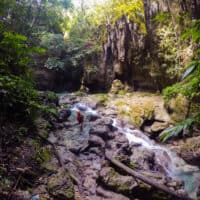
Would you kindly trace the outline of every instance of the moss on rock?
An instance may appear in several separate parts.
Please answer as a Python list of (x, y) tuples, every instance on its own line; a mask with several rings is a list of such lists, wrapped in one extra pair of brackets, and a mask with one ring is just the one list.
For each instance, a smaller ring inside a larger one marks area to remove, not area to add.
[(137, 184), (134, 179), (130, 176), (125, 176), (121, 175), (114, 170), (113, 168), (109, 167), (104, 167), (100, 173), (100, 176), (102, 180), (103, 183), (108, 187), (112, 188), (117, 192), (125, 193), (132, 190), (134, 188), (133, 186), (137, 187)]
[(170, 114), (171, 119), (175, 122), (179, 122), (185, 119), (186, 116), (188, 111), (189, 103), (189, 102), (186, 97), (181, 94), (179, 94), (174, 98), (170, 99), (165, 105), (167, 108)]
[(49, 194), (53, 196), (57, 199), (66, 200), (70, 200), (74, 199), (74, 189), (72, 181), (69, 175), (66, 171), (62, 170), (59, 170), (57, 174), (53, 176), (52, 176), (48, 179), (47, 186)]
[(154, 109), (155, 107), (153, 102), (152, 101), (142, 102), (127, 103), (125, 100), (120, 100), (115, 103), (117, 104), (115, 104), (120, 115), (125, 116), (127, 116), (132, 124), (136, 126), (141, 127), (143, 123), (147, 120), (149, 120), (153, 119), (154, 115)]

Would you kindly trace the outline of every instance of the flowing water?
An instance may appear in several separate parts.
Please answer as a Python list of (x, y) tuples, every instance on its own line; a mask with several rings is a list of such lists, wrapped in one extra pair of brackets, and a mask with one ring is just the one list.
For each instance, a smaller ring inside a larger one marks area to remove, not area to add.
[(156, 160), (159, 165), (163, 167), (167, 174), (172, 178), (178, 179), (184, 182), (184, 186), (185, 190), (191, 198), (196, 199), (197, 197), (197, 192), (198, 188), (200, 185), (200, 171), (198, 167), (194, 166), (188, 164), (175, 153), (165, 147), (162, 146), (157, 144), (153, 141), (151, 140), (145, 135), (140, 131), (121, 126), (119, 122), (120, 121), (114, 120), (113, 125), (115, 127), (122, 133), (126, 136), (129, 141), (129, 143), (137, 143), (142, 145), (146, 149), (154, 152), (156, 156)]
[[(156, 143), (152, 140), (149, 139), (145, 134), (138, 130), (135, 130), (121, 124), (119, 120), (115, 119), (113, 121), (113, 126), (117, 128), (119, 132), (123, 133), (126, 137), (128, 139), (129, 143), (137, 143), (141, 145), (146, 149), (149, 151), (153, 151), (155, 154), (156, 161), (166, 172), (171, 178), (178, 179), (184, 182), (184, 188), (185, 190), (191, 198), (196, 199), (197, 197), (197, 193), (198, 189), (200, 186), (200, 170), (198, 167), (187, 164), (184, 160), (180, 158), (177, 154), (163, 146)], [(82, 104), (77, 104), (71, 109), (72, 113), (71, 118), (75, 118), (76, 116), (76, 110), (80, 110), (84, 115), (85, 117), (98, 116), (97, 111), (93, 110), (87, 106)]]

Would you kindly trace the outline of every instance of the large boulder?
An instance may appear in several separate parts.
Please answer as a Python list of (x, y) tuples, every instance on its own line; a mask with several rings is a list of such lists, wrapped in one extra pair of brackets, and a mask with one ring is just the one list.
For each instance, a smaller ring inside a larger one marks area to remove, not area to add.
[(74, 199), (74, 191), (73, 184), (70, 178), (68, 173), (63, 170), (59, 170), (57, 174), (53, 175), (48, 179), (48, 183), (47, 184), (49, 194), (56, 198), (56, 199), (65, 200), (70, 200)]
[(165, 105), (169, 113), (171, 118), (174, 122), (178, 122), (184, 120), (188, 112), (189, 104), (189, 102), (186, 97), (181, 94), (179, 94), (174, 98), (170, 99), (166, 104), (167, 105)]
[(134, 177), (129, 176), (125, 176), (121, 175), (114, 170), (113, 168), (109, 167), (105, 167), (101, 170), (100, 175), (100, 177), (102, 181), (106, 186), (111, 188), (115, 190), (117, 192), (123, 193), (124, 192), (128, 192), (132, 190), (138, 186), (137, 182), (132, 178)]
[(182, 141), (182, 140), (176, 143), (176, 146), (170, 147), (174, 150), (188, 163), (191, 164), (200, 166), (200, 136), (196, 136), (198, 137), (189, 138), (184, 141)]
[(66, 108), (59, 111), (59, 122), (62, 122), (67, 121), (67, 120), (71, 114), (71, 110)]

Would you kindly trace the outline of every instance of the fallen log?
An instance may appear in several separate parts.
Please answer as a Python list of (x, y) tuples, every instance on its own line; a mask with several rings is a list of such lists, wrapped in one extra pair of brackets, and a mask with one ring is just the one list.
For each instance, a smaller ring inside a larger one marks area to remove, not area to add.
[(180, 194), (170, 189), (166, 186), (156, 182), (156, 181), (151, 178), (151, 180), (148, 176), (148, 178), (132, 169), (128, 167), (122, 163), (111, 156), (110, 156), (108, 152), (106, 152), (105, 155), (106, 159), (110, 161), (113, 164), (123, 170), (137, 179), (138, 179), (147, 184), (164, 192), (171, 195), (172, 196), (177, 198), (175, 199), (186, 200), (193, 200), (190, 197)]

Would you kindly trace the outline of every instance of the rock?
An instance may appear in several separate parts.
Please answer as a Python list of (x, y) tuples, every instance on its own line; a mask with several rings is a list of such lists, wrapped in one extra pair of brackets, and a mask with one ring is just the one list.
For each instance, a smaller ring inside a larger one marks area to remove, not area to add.
[(91, 115), (93, 114), (90, 115), (86, 118), (90, 121), (94, 121), (98, 119), (100, 117), (97, 115)]
[[(98, 187), (96, 191), (97, 193), (97, 195), (101, 196), (101, 198), (98, 200), (102, 200), (102, 197), (107, 199), (112, 200), (129, 200), (129, 198), (124, 196), (120, 194), (117, 194), (111, 191), (103, 189), (102, 187)], [(93, 200), (95, 199), (90, 199)]]
[(29, 191), (18, 190), (16, 191), (12, 194), (12, 196), (11, 200), (30, 200), (31, 198), (31, 193), (30, 195)]
[(39, 194), (43, 194), (47, 193), (47, 190), (46, 185), (39, 185), (38, 187), (33, 189), (32, 192), (33, 195), (32, 196)]
[(89, 142), (90, 146), (98, 146), (105, 147), (105, 143), (103, 139), (95, 135), (90, 135), (88, 142)]
[(53, 176), (51, 176), (48, 180), (47, 186), (49, 194), (53, 196), (57, 199), (64, 200), (70, 200), (74, 198), (74, 191), (73, 184), (68, 174), (68, 173), (63, 170), (59, 170), (57, 174)]
[(151, 126), (144, 126), (143, 128), (144, 132), (149, 133), (151, 133)]
[(100, 177), (102, 181), (106, 186), (114, 189), (114, 191), (119, 192), (127, 192), (131, 191), (138, 186), (137, 182), (132, 178), (134, 177), (129, 176), (125, 176), (121, 175), (114, 170), (113, 168), (109, 167), (104, 167), (100, 172)]
[(113, 81), (112, 84), (110, 91), (110, 93), (117, 94), (121, 92), (119, 91), (124, 91), (125, 90), (125, 86), (124, 85), (120, 80), (117, 79)]
[(151, 131), (155, 133), (160, 132), (167, 128), (169, 125), (168, 123), (164, 122), (154, 122), (151, 127)]
[(109, 128), (108, 127), (104, 125), (104, 126), (99, 125), (97, 126), (93, 126), (90, 130), (89, 134), (94, 135), (96, 135), (104, 139), (105, 140), (109, 139), (109, 134), (108, 136)]
[(165, 108), (164, 105), (163, 99), (160, 99), (159, 103), (156, 104), (159, 104), (155, 106), (154, 113), (154, 120), (162, 122), (168, 122), (170, 121), (170, 117), (169, 114)]
[(57, 70), (52, 70), (42, 67), (44, 68), (38, 69), (36, 69), (33, 74), (34, 79), (35, 79), (37, 89), (45, 91), (48, 90), (55, 90), (63, 86), (64, 79), (64, 75), (61, 73), (55, 71)]
[(189, 138), (184, 141), (181, 141), (177, 142), (177, 145), (172, 147), (171, 148), (175, 151), (188, 163), (194, 165), (199, 165), (200, 163), (200, 136), (197, 137)]
[(187, 114), (189, 105), (189, 102), (186, 97), (185, 97), (181, 94), (179, 94), (175, 97), (177, 98), (173, 98), (168, 101), (165, 106), (166, 106), (167, 109), (170, 114), (171, 119), (175, 122), (178, 122), (184, 120)]
[(59, 122), (63, 122), (67, 120), (71, 114), (71, 110), (69, 109), (62, 109), (59, 113)]
[(144, 148), (140, 146), (138, 147), (133, 147), (132, 150), (132, 154), (130, 158), (130, 161), (136, 164), (136, 168), (142, 170), (152, 170), (154, 168), (155, 162), (154, 158), (155, 156), (153, 152), (147, 151), (146, 149), (142, 149)]

